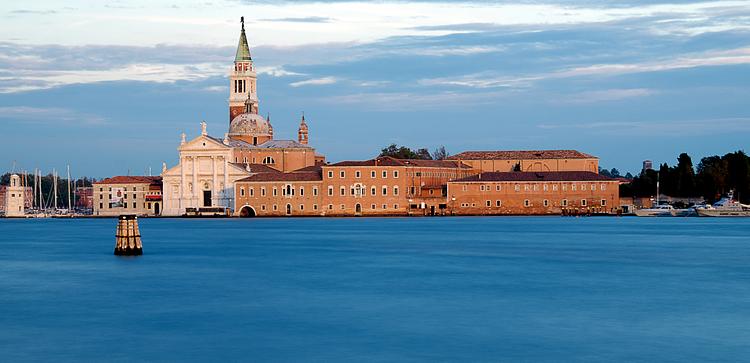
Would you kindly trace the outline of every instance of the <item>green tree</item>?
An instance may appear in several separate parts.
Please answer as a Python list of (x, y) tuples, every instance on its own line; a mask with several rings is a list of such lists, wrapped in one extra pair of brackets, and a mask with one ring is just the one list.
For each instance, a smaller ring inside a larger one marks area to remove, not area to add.
[(398, 159), (419, 159), (428, 160), (433, 159), (429, 152), (428, 149), (424, 148), (413, 150), (405, 146), (399, 146), (395, 144), (392, 144), (381, 150), (380, 156), (389, 156)]
[(692, 161), (690, 157), (687, 153), (681, 153), (678, 158), (678, 164), (675, 170), (676, 176), (676, 180), (672, 182), (676, 184), (676, 191), (675, 195), (681, 197), (691, 197), (696, 196), (696, 188), (695, 173)]

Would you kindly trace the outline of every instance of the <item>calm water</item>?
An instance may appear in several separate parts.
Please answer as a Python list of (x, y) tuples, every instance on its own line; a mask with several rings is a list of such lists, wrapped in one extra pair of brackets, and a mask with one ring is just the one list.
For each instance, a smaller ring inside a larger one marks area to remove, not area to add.
[(115, 220), (0, 220), (0, 361), (352, 361), (750, 361), (750, 220), (683, 218), (646, 219), (630, 218), (510, 218), (317, 219), (186, 220), (170, 219), (141, 219), (145, 256), (135, 258), (113, 257)]

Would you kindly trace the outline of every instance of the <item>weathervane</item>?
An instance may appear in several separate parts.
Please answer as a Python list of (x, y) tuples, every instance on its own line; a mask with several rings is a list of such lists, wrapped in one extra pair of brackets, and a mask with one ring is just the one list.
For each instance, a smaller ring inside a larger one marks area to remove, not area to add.
[(244, 16), (241, 17), (241, 23), (242, 29), (244, 32)]

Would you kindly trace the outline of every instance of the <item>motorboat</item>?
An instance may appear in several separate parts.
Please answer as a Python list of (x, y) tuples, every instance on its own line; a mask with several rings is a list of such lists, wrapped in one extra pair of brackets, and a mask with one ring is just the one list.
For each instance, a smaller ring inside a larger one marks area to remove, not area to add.
[(657, 205), (651, 208), (636, 209), (635, 214), (640, 217), (659, 217), (672, 216), (672, 213), (675, 209), (670, 205)]
[(699, 216), (706, 217), (750, 217), (750, 205), (743, 204), (733, 199), (733, 194), (731, 191), (728, 196), (711, 205), (696, 209)]

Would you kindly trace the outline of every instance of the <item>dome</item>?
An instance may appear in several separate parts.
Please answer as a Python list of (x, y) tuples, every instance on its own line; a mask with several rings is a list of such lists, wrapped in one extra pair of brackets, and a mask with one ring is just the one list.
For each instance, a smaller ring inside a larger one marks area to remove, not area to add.
[(231, 121), (229, 131), (229, 136), (271, 136), (272, 133), (270, 123), (260, 115), (252, 113), (244, 113), (237, 116)]

